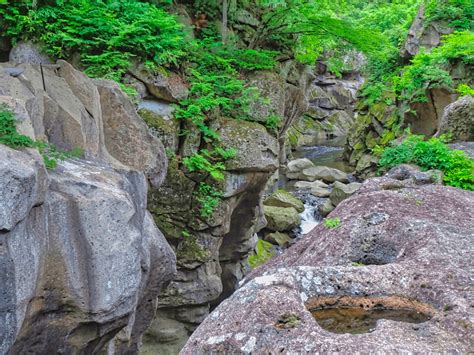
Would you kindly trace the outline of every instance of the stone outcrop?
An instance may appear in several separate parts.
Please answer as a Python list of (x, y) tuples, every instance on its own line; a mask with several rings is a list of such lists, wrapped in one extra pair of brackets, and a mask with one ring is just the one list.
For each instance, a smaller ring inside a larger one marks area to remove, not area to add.
[[(470, 271), (474, 266), (471, 258), (474, 224), (471, 212), (474, 208), (474, 192), (437, 185), (415, 185), (409, 181), (401, 181), (383, 177), (367, 180), (357, 194), (344, 201), (329, 215), (333, 218), (338, 217), (341, 222), (338, 227), (330, 229), (321, 224), (286, 252), (253, 272), (233, 295), (216, 308), (194, 333), (181, 354), (236, 353), (321, 353), (338, 352), (342, 353), (411, 352), (469, 352), (472, 346), (470, 339), (473, 323), (472, 311), (470, 307), (471, 291)], [(335, 333), (323, 329), (309, 310), (348, 306), (366, 309), (407, 309), (427, 315), (423, 322), (417, 324), (379, 319), (368, 333), (356, 335)], [(449, 208), (439, 207), (449, 203)]]
[[(308, 109), (301, 118), (296, 121), (289, 132), (290, 143), (294, 149), (303, 146), (312, 146), (322, 141), (338, 139), (343, 140), (347, 134), (354, 120), (354, 111), (357, 98), (357, 91), (363, 83), (363, 79), (358, 73), (358, 69), (351, 66), (345, 69), (341, 77), (337, 77), (329, 73), (326, 65), (321, 61), (319, 61), (314, 74), (316, 78), (307, 89), (306, 94), (309, 104)], [(360, 63), (364, 62), (363, 58), (358, 57), (356, 52), (357, 61)]]
[[(198, 151), (200, 138), (198, 130), (188, 137), (179, 136), (179, 127), (158, 111), (142, 109), (140, 113), (158, 137), (164, 142), (170, 157), (167, 179), (160, 188), (150, 190), (148, 206), (156, 222), (177, 255), (178, 274), (163, 292), (159, 300), (158, 316), (145, 337), (143, 352), (148, 353), (164, 352), (175, 353), (180, 350), (191, 333), (206, 316), (211, 307), (230, 295), (249, 269), (247, 257), (255, 247), (257, 240), (256, 233), (266, 225), (261, 204), (261, 198), (268, 180), (278, 167), (279, 146), (276, 138), (260, 123), (219, 118), (215, 119), (212, 126), (220, 136), (223, 148), (236, 148), (237, 154), (226, 162), (225, 180), (220, 183), (198, 173), (186, 171), (179, 161), (180, 148), (185, 155), (191, 155)], [(205, 182), (221, 190), (224, 195), (212, 216), (202, 217), (199, 212), (199, 202), (196, 195), (200, 182)]]
[(439, 127), (438, 134), (443, 134), (447, 133), (451, 135), (453, 140), (462, 141), (470, 141), (474, 140), (474, 99), (471, 95), (466, 95), (455, 102), (445, 107), (443, 115)]
[[(426, 90), (425, 94), (426, 100), (415, 102), (400, 101), (392, 92), (384, 92), (379, 102), (370, 106), (362, 103), (358, 105), (355, 115), (355, 120), (347, 139), (344, 156), (347, 161), (356, 168), (356, 175), (363, 177), (372, 176), (378, 163), (378, 156), (374, 154), (373, 149), (379, 149), (387, 146), (390, 142), (403, 135), (404, 129), (409, 128), (413, 134), (428, 136), (453, 131), (455, 139), (472, 139), (471, 129), (472, 125), (472, 103), (468, 97), (458, 100), (459, 95), (452, 89), (460, 84), (472, 85), (473, 67), (460, 61), (452, 60), (443, 67), (449, 73), (453, 81), (452, 87), (444, 86), (437, 86)], [(452, 32), (452, 28), (441, 22), (426, 22), (423, 5), (413, 22), (406, 41), (400, 53), (407, 63), (422, 48), (429, 50), (440, 45), (442, 36)]]
[(0, 260), (2, 291), (0, 295), (0, 353), (96, 353), (108, 349), (109, 353), (136, 353), (144, 332), (153, 319), (158, 293), (176, 272), (176, 260), (173, 252), (146, 209), (148, 182), (157, 188), (166, 174), (166, 159), (161, 141), (151, 135), (127, 98), (114, 83), (91, 80), (63, 60), (54, 65), (22, 64), (0, 63), (0, 102), (11, 108), (17, 117), (19, 132), (37, 140), (43, 140), (65, 150), (82, 148), (86, 159), (59, 161), (57, 169), (47, 170), (39, 153), (32, 149), (18, 151), (0, 145)]

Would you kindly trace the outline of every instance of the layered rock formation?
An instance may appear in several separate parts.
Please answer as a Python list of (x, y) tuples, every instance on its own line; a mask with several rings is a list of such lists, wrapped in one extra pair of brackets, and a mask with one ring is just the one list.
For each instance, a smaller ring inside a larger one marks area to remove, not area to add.
[[(209, 126), (218, 133), (222, 147), (236, 149), (236, 155), (225, 162), (226, 168), (224, 182), (217, 182), (205, 174), (187, 171), (181, 159), (196, 153), (206, 145), (201, 133), (196, 127), (174, 120), (171, 105), (172, 100), (165, 101), (147, 100), (140, 104), (140, 114), (148, 124), (151, 132), (161, 139), (170, 158), (167, 178), (160, 188), (151, 190), (149, 194), (149, 208), (156, 222), (177, 254), (178, 274), (160, 296), (158, 316), (146, 336), (143, 352), (152, 354), (158, 352), (176, 353), (180, 350), (191, 333), (212, 309), (235, 290), (239, 282), (249, 270), (247, 258), (254, 249), (258, 239), (256, 235), (266, 224), (261, 199), (269, 180), (286, 156), (285, 141), (286, 132), (291, 125), (307, 107), (305, 89), (312, 77), (306, 67), (287, 62), (284, 75), (268, 71), (246, 73), (247, 84), (258, 88), (261, 96), (270, 102), (264, 105), (261, 100), (255, 100), (250, 107), (251, 121), (244, 121), (222, 117), (209, 117)], [(202, 182), (222, 191), (222, 197), (212, 216), (201, 216), (198, 190)], [(273, 114), (284, 118), (269, 130), (266, 126), (268, 120)], [(190, 133), (185, 136), (180, 133), (183, 127)]]
[[(474, 236), (474, 220), (470, 211), (474, 209), (474, 192), (436, 185), (416, 185), (410, 180), (400, 181), (384, 177), (367, 180), (357, 194), (339, 204), (329, 217), (338, 217), (342, 223), (337, 227), (330, 229), (321, 224), (285, 253), (253, 272), (246, 280), (245, 284), (215, 310), (194, 333), (181, 354), (232, 353), (298, 353), (339, 352), (343, 353), (408, 352), (468, 352), (472, 346), (470, 339), (474, 318), (469, 304), (472, 289), (469, 273), (473, 266), (470, 250)], [(417, 324), (380, 319), (358, 335), (327, 331), (312, 315), (311, 311), (338, 307), (358, 307), (358, 314), (376, 309), (410, 310), (415, 314), (424, 314)], [(449, 209), (439, 208), (449, 202)]]
[(136, 352), (143, 333), (153, 319), (158, 292), (175, 274), (175, 256), (147, 210), (147, 180), (158, 188), (166, 172), (166, 159), (161, 142), (151, 135), (128, 99), (114, 83), (91, 80), (62, 60), (56, 65), (40, 65), (0, 63), (0, 102), (11, 108), (17, 117), (19, 132), (34, 139), (46, 141), (62, 149), (82, 148), (87, 160), (77, 159), (59, 162), (56, 169), (47, 171), (40, 155), (33, 149), (18, 151), (0, 145), (0, 260), (2, 291), (0, 295), (0, 353), (97, 353), (107, 347), (110, 353)]
[(294, 149), (303, 146), (312, 146), (328, 140), (334, 140), (341, 144), (343, 144), (348, 132), (354, 121), (354, 112), (357, 99), (357, 91), (363, 83), (363, 79), (358, 71), (364, 60), (362, 55), (355, 53), (352, 58), (348, 56), (346, 59), (349, 63), (351, 60), (359, 62), (358, 68), (349, 64), (345, 66), (344, 71), (341, 77), (337, 77), (329, 72), (326, 65), (322, 61), (318, 62), (314, 75), (315, 79), (307, 89), (306, 95), (309, 101), (309, 107), (302, 117), (298, 119), (289, 132), (290, 143)]

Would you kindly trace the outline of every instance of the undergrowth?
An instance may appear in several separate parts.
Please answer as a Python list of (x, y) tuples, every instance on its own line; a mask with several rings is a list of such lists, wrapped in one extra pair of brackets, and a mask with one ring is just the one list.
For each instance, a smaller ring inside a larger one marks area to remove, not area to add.
[(444, 175), (443, 179), (445, 184), (456, 187), (468, 190), (474, 190), (474, 162), (462, 151), (450, 149), (442, 139), (433, 137), (425, 141), (425, 136), (411, 135), (402, 142), (401, 144), (385, 148), (381, 156), (379, 163), (379, 167), (382, 172), (400, 164), (407, 163), (412, 163), (420, 166), (423, 170), (436, 169), (442, 171)]

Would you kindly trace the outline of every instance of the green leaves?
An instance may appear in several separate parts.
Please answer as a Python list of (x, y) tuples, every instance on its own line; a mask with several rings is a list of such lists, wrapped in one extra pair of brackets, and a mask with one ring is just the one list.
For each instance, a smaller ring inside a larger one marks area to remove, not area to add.
[(69, 152), (59, 151), (54, 145), (39, 141), (35, 141), (29, 137), (18, 133), (16, 127), (16, 121), (14, 113), (5, 105), (0, 105), (0, 143), (16, 149), (19, 148), (37, 148), (42, 156), (46, 167), (50, 169), (56, 168), (58, 161), (73, 157), (82, 157), (84, 153), (81, 149), (77, 148)]
[(441, 139), (435, 138), (431, 138), (425, 141), (423, 136), (411, 135), (400, 144), (396, 146), (385, 148), (379, 162), (379, 167), (383, 170), (387, 170), (402, 163), (412, 163), (418, 165), (424, 170), (435, 169), (441, 170), (444, 174), (444, 182), (448, 185), (474, 191), (474, 162), (464, 152), (450, 149)]
[(34, 10), (28, 2), (20, 1), (10, 5), (0, 5), (0, 17), (3, 21), (4, 30), (2, 34), (17, 40), (28, 39), (43, 42), (49, 54), (55, 57), (67, 59), (78, 52), (89, 76), (102, 77), (120, 80), (130, 64), (130, 58), (137, 56), (143, 61), (151, 60), (157, 65), (177, 65), (179, 60), (185, 55), (186, 44), (184, 31), (173, 15), (149, 3), (133, 0), (116, 1), (98, 0), (70, 0), (59, 6), (46, 5)]

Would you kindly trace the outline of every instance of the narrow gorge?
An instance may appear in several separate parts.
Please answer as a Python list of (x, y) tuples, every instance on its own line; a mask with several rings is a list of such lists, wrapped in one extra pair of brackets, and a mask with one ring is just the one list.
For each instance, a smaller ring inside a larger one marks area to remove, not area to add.
[(94, 0), (0, 0), (0, 335), (0, 355), (35, 354), (201, 354), (452, 353), (473, 352), (472, 271), (472, 243), (474, 234), (474, 6), (469, 0), (340, 1), (260, 0), (256, 1)]

